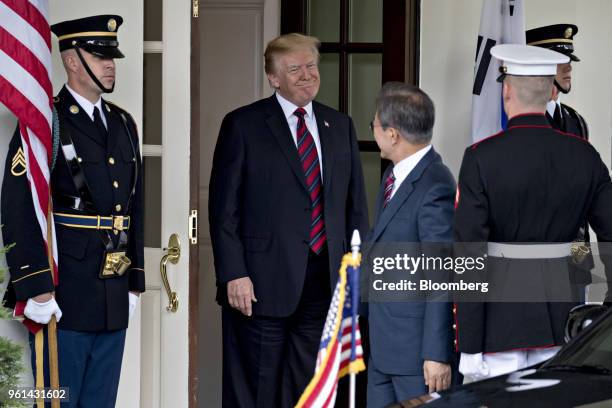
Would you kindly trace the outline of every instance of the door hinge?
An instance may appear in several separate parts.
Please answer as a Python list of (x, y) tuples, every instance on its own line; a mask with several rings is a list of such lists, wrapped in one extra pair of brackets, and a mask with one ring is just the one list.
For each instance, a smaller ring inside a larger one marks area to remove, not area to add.
[(192, 15), (194, 18), (198, 18), (199, 16), (199, 0), (192, 0)]
[(197, 244), (198, 240), (198, 211), (196, 210), (192, 210), (189, 217), (189, 235), (190, 243), (193, 245)]

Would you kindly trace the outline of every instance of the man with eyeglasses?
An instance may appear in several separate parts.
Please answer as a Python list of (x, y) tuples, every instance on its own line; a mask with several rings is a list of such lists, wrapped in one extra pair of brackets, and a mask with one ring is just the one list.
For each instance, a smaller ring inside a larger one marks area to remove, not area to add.
[(342, 255), (348, 248), (353, 229), (367, 231), (367, 212), (363, 178), (354, 126), (351, 118), (314, 101), (320, 86), (318, 39), (299, 34), (287, 34), (270, 41), (265, 52), (265, 70), (274, 95), (233, 111), (224, 117), (215, 151), (210, 185), (209, 218), (217, 281), (217, 299), (222, 308), (223, 342), (223, 407), (293, 407), (313, 375), (320, 339)]
[[(386, 244), (402, 243), (402, 248), (409, 253), (415, 248), (414, 256), (421, 256), (421, 250), (432, 256), (445, 248), (450, 252), (450, 245), (442, 244), (452, 242), (453, 209), (455, 182), (451, 173), (431, 144), (435, 114), (434, 104), (427, 94), (417, 87), (399, 82), (388, 82), (380, 89), (376, 102), (376, 115), (370, 126), (383, 157), (392, 163), (385, 172), (377, 200), (376, 221), (367, 239), (375, 253)], [(406, 400), (426, 393), (444, 390), (451, 385), (452, 336), (452, 306), (449, 302), (431, 301), (414, 297), (402, 302), (387, 294), (385, 299), (373, 298), (367, 303), (369, 327), (370, 353), (368, 368), (367, 407), (372, 408), (385, 407), (397, 401)], [(385, 271), (386, 282), (398, 282), (410, 275)]]

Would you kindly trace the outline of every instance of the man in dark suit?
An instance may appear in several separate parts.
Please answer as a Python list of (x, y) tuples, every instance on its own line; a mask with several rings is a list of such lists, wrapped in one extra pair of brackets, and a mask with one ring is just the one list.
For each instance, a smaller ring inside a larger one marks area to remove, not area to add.
[(223, 405), (229, 407), (294, 406), (313, 374), (319, 342), (342, 254), (347, 251), (352, 229), (367, 230), (367, 213), (363, 179), (355, 130), (351, 118), (313, 100), (319, 90), (318, 39), (297, 34), (287, 34), (270, 41), (265, 52), (265, 71), (276, 94), (229, 113), (223, 121), (215, 151), (210, 186), (209, 217), (218, 289), (218, 301), (222, 306), (223, 336)]
[[(380, 90), (376, 103), (377, 112), (371, 126), (382, 157), (393, 162), (384, 174), (377, 204), (377, 220), (368, 240), (376, 248), (377, 243), (403, 243), (409, 246), (419, 243), (430, 247), (429, 255), (443, 249), (441, 243), (451, 242), (455, 183), (451, 173), (431, 145), (435, 111), (432, 100), (419, 88), (399, 82), (389, 82)], [(450, 363), (452, 355), (452, 312), (450, 303), (420, 300), (408, 302), (369, 302), (369, 330), (371, 354), (368, 365), (368, 407), (377, 408), (429, 392), (442, 390), (450, 386), (451, 374)], [(422, 255), (415, 251), (414, 256)]]
[[(481, 302), (458, 303), (456, 310), (458, 350), (461, 354), (460, 371), (473, 379), (496, 376), (533, 365), (552, 357), (564, 342), (564, 322), (568, 312), (575, 303), (569, 290), (573, 268), (571, 243), (586, 218), (593, 227), (600, 242), (612, 241), (612, 185), (608, 170), (597, 152), (585, 139), (554, 130), (544, 115), (558, 64), (568, 63), (569, 58), (557, 52), (531, 46), (512, 44), (492, 47), (491, 54), (502, 61), (503, 103), (509, 119), (507, 129), (467, 148), (464, 155), (459, 177), (454, 227), (455, 243), (481, 243), (488, 256), (485, 278), (490, 281), (491, 291), (497, 288), (506, 295)], [(609, 271), (611, 265), (608, 257), (603, 259)], [(479, 248), (475, 247), (467, 249), (467, 254)]]
[[(113, 91), (115, 80), (115, 59), (124, 57), (118, 48), (117, 31), (123, 20), (120, 16), (100, 15), (55, 24), (50, 28), (58, 37), (62, 60), (69, 79), (54, 101), (54, 151), (51, 166), (51, 186), (57, 241), (59, 284), (55, 287), (45, 246), (37, 220), (23, 159), (24, 149), (19, 131), (15, 132), (9, 147), (2, 188), (2, 209), (3, 239), (6, 244), (15, 243), (7, 255), (11, 278), (7, 296), (11, 306), (16, 301), (27, 301), (24, 315), (39, 324), (47, 324), (53, 315), (58, 321), (57, 331), (60, 387), (69, 387), (70, 406), (107, 407), (114, 406), (118, 387), (126, 330), (140, 293), (145, 290), (144, 271), (142, 171), (135, 123), (127, 112), (100, 97), (102, 93)], [(33, 358), (35, 350), (31, 336)]]

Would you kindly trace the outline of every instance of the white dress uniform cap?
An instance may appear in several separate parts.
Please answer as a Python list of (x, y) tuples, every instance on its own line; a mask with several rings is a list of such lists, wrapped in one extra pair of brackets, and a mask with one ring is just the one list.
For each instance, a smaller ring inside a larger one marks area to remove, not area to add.
[(557, 72), (557, 65), (567, 63), (571, 60), (568, 56), (552, 50), (534, 46), (515, 44), (501, 44), (493, 47), (490, 52), (492, 56), (502, 61), (502, 66), (500, 70), (503, 74), (521, 76), (554, 76)]

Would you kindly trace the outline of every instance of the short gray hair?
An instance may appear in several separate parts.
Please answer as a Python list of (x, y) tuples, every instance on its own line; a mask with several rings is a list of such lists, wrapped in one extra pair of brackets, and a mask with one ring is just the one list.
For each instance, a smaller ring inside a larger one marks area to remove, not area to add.
[(376, 101), (376, 109), (380, 123), (383, 128), (387, 128), (392, 127), (398, 130), (400, 133), (409, 143), (417, 145), (426, 144), (431, 141), (435, 119), (435, 108), (433, 102), (429, 96), (419, 88), (415, 86), (400, 82), (388, 82), (383, 85), (378, 94)]
[(547, 102), (550, 100), (553, 87), (553, 82), (554, 76), (517, 76), (509, 75), (504, 79), (508, 81), (515, 90), (516, 98), (524, 107), (541, 109), (546, 106)]

